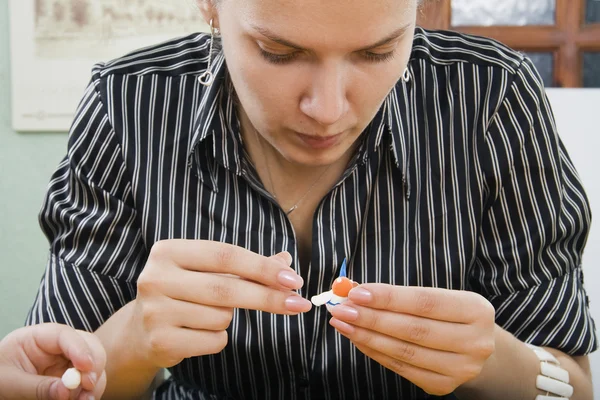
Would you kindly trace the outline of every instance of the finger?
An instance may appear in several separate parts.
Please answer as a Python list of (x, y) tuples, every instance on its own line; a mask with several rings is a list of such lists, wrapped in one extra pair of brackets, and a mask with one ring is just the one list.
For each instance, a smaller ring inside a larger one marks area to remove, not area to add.
[(421, 346), (439, 350), (462, 353), (467, 347), (472, 345), (472, 329), (469, 325), (435, 320), (412, 315), (379, 310), (356, 305), (351, 302), (347, 302), (331, 308), (330, 314), (337, 319), (368, 330), (378, 332), (405, 341), (417, 344)]
[(101, 399), (106, 387), (107, 383), (107, 379), (106, 372), (103, 372), (102, 376), (99, 379), (98, 383), (95, 388), (94, 393), (96, 399)]
[(177, 303), (177, 321), (175, 321), (176, 326), (193, 329), (215, 331), (222, 331), (227, 329), (231, 323), (233, 316), (233, 308), (210, 306), (200, 304), (196, 304), (183, 301), (172, 300)]
[(80, 388), (84, 391), (89, 392), (94, 390), (96, 385), (97, 385), (98, 379), (99, 376), (97, 372), (93, 372), (89, 373), (86, 373), (82, 374)]
[(479, 320), (482, 314), (488, 316), (493, 316), (494, 312), (493, 307), (485, 298), (473, 292), (451, 290), (436, 288), (397, 286), (384, 284), (363, 284), (349, 291), (349, 299), (355, 303), (377, 309), (409, 314), (444, 321), (462, 323), (471, 323)]
[(70, 391), (63, 386), (59, 378), (43, 376), (24, 372), (14, 367), (5, 367), (0, 367), (0, 376), (2, 376), (2, 383), (0, 386), (0, 398), (5, 399), (26, 399), (49, 400), (69, 400)]
[(82, 392), (77, 395), (78, 396), (73, 397), (73, 399), (78, 400), (91, 400), (100, 398), (96, 396), (95, 397), (94, 393), (86, 391), (82, 391)]
[(395, 359), (370, 348), (356, 344), (357, 349), (366, 355), (392, 371), (410, 381), (431, 395), (438, 396), (446, 395), (452, 393), (458, 386), (452, 377), (439, 374), (428, 370), (422, 369)]
[(335, 318), (331, 318), (330, 324), (343, 335), (352, 341), (355, 345), (371, 349), (388, 356), (403, 363), (409, 364), (415, 367), (444, 375), (450, 376), (457, 367), (466, 364), (466, 357), (460, 354), (431, 349), (397, 339), (390, 336), (362, 328), (349, 325)]
[(170, 240), (156, 243), (152, 249), (152, 256), (166, 259), (185, 269), (202, 272), (228, 273), (269, 286), (283, 285), (292, 289), (300, 289), (304, 283), (302, 278), (294, 272), (283, 256), (268, 258), (238, 246), (219, 242), (195, 240)]
[(275, 259), (282, 261), (286, 266), (290, 266), (293, 260), (293, 258), (289, 252), (285, 251), (273, 255), (268, 258)]
[(95, 387), (93, 391), (82, 391), (74, 398), (78, 400), (82, 400), (101, 399), (104, 393), (106, 385), (106, 374), (104, 371), (103, 374), (99, 377), (98, 382)]
[(69, 399), (70, 400), (74, 400), (79, 398), (81, 393), (83, 393), (84, 392), (81, 387), (80, 385), (78, 388), (70, 390)]
[(59, 324), (49, 323), (31, 326), (29, 332), (29, 339), (24, 344), (24, 348), (33, 350), (36, 349), (49, 354), (56, 355), (60, 355), (71, 361), (78, 370), (85, 372), (91, 371), (94, 363), (92, 351), (86, 340), (78, 334), (76, 330), (68, 326)]
[[(90, 351), (93, 362), (93, 366), (91, 370), (79, 370), (84, 372), (82, 374), (81, 387), (87, 391), (93, 391), (97, 385), (99, 377), (104, 373), (107, 359), (105, 350), (102, 344), (96, 335), (92, 333), (78, 330), (77, 333), (86, 343)], [(79, 369), (77, 365), (74, 366)]]
[(212, 306), (258, 310), (272, 313), (289, 315), (309, 311), (312, 306), (311, 302), (299, 296), (295, 292), (275, 289), (253, 282), (240, 279), (234, 279), (210, 273), (196, 273), (188, 273), (185, 279), (187, 285), (171, 282), (165, 288), (164, 294), (169, 297), (188, 302)]
[(157, 326), (165, 324), (173, 326), (199, 330), (221, 331), (227, 329), (231, 322), (233, 315), (233, 308), (211, 306), (179, 300), (166, 297), (161, 305), (154, 312), (152, 305), (145, 305), (145, 318), (148, 326)]
[(162, 367), (170, 367), (180, 363), (183, 359), (193, 357), (219, 353), (228, 344), (228, 335), (226, 331), (214, 331), (196, 330), (172, 327), (167, 327), (152, 334), (149, 345), (149, 351)]

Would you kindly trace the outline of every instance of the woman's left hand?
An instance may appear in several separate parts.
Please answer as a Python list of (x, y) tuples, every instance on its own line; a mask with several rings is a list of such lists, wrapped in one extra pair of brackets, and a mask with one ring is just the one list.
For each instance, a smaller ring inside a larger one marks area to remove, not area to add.
[(487, 360), (495, 352), (495, 309), (484, 297), (472, 292), (432, 288), (396, 286), (384, 284), (364, 284), (351, 290), (348, 302), (331, 308), (332, 317), (330, 324), (352, 341), (359, 350), (382, 365), (409, 380), (431, 395), (442, 395), (452, 393), (455, 389), (478, 376)]

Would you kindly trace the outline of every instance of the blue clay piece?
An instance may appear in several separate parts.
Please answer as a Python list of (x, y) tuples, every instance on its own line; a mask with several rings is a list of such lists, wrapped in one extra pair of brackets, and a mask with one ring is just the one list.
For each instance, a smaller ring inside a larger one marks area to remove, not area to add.
[(346, 272), (347, 264), (346, 257), (343, 261), (342, 266), (341, 264), (340, 272), (339, 276), (342, 277), (346, 277)]

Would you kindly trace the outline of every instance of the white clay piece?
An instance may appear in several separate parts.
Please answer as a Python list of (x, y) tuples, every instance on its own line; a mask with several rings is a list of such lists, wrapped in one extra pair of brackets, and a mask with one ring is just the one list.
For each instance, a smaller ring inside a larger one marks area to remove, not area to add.
[(77, 389), (81, 383), (81, 373), (75, 368), (70, 368), (66, 370), (61, 379), (66, 388), (72, 390)]
[(345, 258), (340, 269), (340, 275), (334, 282), (331, 290), (319, 294), (311, 297), (311, 302), (316, 306), (326, 305), (328, 309), (332, 306), (344, 303), (348, 300), (348, 292), (359, 284), (353, 281), (352, 281), (346, 277), (346, 261)]

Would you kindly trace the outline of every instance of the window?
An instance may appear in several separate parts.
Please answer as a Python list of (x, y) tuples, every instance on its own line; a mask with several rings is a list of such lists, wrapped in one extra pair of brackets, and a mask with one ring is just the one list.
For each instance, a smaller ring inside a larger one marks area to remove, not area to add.
[(566, 87), (600, 87), (600, 0), (531, 0), (527, 2), (520, 0), (491, 1), (487, 0), (426, 0), (419, 18), (419, 24), (425, 28), (438, 29), (449, 29), (461, 32), (494, 38), (513, 48), (528, 54), (532, 58), (547, 86)]

